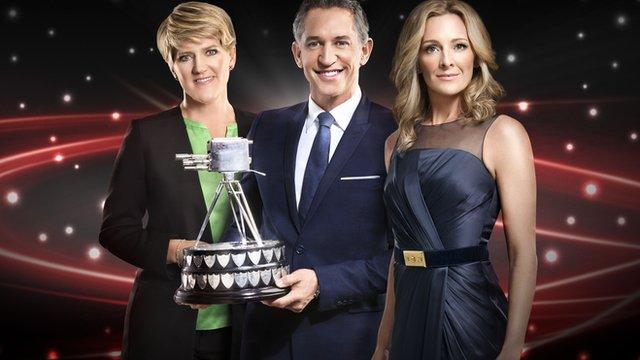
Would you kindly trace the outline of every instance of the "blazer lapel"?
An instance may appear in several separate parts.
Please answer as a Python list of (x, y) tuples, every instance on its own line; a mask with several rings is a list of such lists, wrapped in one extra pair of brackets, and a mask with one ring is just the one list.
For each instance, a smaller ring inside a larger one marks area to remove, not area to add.
[(369, 120), (370, 103), (363, 93), (362, 98), (334, 153), (322, 178), (310, 207), (305, 224), (312, 218), (327, 192), (327, 191), (343, 168), (348, 160), (359, 145), (370, 125)]
[[(190, 238), (189, 240), (195, 240), (206, 215), (207, 210), (202, 191), (201, 185), (197, 171), (184, 170), (180, 162), (174, 161), (173, 165), (179, 174), (177, 178), (182, 180), (180, 183), (180, 189), (182, 194), (181, 199), (183, 206), (182, 210), (185, 214), (184, 218), (186, 222), (186, 233), (181, 235)], [(175, 144), (176, 153), (185, 153), (192, 154), (193, 152), (183, 119), (179, 109), (176, 114), (176, 121), (171, 123), (174, 128), (169, 134), (175, 134), (172, 138)], [(208, 221), (207, 226), (200, 241), (209, 243), (213, 243), (210, 224)], [(190, 212), (194, 209), (195, 213)]]
[(300, 233), (301, 227), (296, 204), (295, 181), (295, 170), (296, 156), (299, 140), (305, 121), (308, 110), (308, 103), (303, 103), (296, 110), (287, 127), (287, 131), (285, 143), (285, 148), (284, 171), (285, 183), (289, 213), (292, 222), (295, 226), (296, 230)]

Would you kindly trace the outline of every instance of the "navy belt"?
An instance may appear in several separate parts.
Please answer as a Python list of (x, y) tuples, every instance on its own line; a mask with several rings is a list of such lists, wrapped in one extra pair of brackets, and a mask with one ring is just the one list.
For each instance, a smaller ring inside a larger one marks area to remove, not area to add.
[(486, 245), (473, 246), (453, 249), (432, 251), (412, 250), (403, 250), (396, 247), (394, 253), (396, 262), (409, 267), (422, 267), (427, 268), (453, 266), (459, 264), (475, 262), (489, 260), (489, 253)]

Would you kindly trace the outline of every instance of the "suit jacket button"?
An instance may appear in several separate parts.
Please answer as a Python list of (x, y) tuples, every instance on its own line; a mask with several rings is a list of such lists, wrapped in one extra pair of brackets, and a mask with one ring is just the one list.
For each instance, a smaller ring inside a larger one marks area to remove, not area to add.
[(299, 255), (303, 254), (304, 252), (304, 246), (302, 245), (298, 245), (295, 250), (295, 252)]

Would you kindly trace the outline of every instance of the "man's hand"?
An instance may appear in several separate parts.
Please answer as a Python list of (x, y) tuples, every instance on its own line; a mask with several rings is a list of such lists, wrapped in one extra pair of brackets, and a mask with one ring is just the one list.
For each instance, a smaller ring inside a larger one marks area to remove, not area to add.
[(261, 302), (268, 306), (279, 308), (287, 309), (296, 313), (302, 312), (307, 305), (314, 299), (318, 286), (318, 281), (314, 270), (306, 269), (299, 269), (288, 275), (287, 275), (276, 281), (276, 286), (282, 288), (291, 287), (290, 292), (283, 297), (272, 300), (265, 300)]

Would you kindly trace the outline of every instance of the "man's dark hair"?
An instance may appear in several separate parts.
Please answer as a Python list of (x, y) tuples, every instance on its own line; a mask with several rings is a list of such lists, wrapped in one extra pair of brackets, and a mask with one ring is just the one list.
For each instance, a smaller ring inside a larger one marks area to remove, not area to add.
[(300, 42), (304, 29), (304, 21), (307, 14), (310, 10), (318, 8), (327, 9), (336, 7), (350, 11), (354, 19), (354, 26), (360, 43), (364, 44), (370, 36), (368, 36), (369, 26), (366, 16), (359, 1), (355, 0), (304, 0), (299, 8), (293, 23), (293, 34), (296, 41)]

